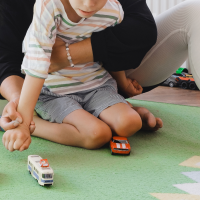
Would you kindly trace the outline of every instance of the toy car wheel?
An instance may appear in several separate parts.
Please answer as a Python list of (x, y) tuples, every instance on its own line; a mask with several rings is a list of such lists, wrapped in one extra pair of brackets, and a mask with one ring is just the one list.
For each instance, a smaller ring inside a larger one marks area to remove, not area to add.
[(174, 83), (173, 82), (169, 82), (169, 86), (172, 87), (174, 87)]
[(192, 81), (189, 85), (189, 89), (194, 90), (196, 89), (196, 84), (193, 82)]
[(115, 155), (114, 151), (113, 153), (111, 149), (111, 155)]
[(29, 174), (31, 174), (31, 171), (29, 169)]
[(180, 86), (182, 89), (187, 89), (188, 87), (188, 86), (187, 82), (183, 81)]

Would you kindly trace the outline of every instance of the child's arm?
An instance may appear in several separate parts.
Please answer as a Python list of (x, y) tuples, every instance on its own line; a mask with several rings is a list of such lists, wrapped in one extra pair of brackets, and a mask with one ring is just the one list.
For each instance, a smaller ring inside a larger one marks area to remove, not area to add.
[(59, 4), (57, 5), (55, 0), (50, 0), (46, 3), (40, 0), (36, 0), (34, 8), (34, 14), (32, 23), (28, 30), (23, 43), (23, 51), (25, 54), (22, 64), (22, 70), (26, 73), (26, 77), (23, 86), (20, 98), (17, 111), (21, 114), (23, 121), (17, 128), (8, 131), (4, 134), (3, 139), (4, 146), (11, 151), (16, 150), (23, 150), (29, 147), (31, 141), (29, 128), (33, 114), (34, 108), (38, 99), (40, 93), (45, 80), (48, 76), (48, 71), (50, 64), (50, 60), (51, 56), (52, 48), (55, 42), (58, 24), (59, 20), (55, 20), (60, 11), (56, 9)]
[(21, 114), (23, 119), (23, 123), (24, 123), (29, 126), (33, 116), (34, 109), (38, 99), (40, 93), (45, 80), (46, 79), (38, 78), (34, 77), (27, 74), (23, 85), (21, 93), (17, 111)]
[(28, 148), (31, 142), (30, 132), (29, 127), (31, 122), (33, 118), (33, 112), (41, 90), (44, 83), (44, 79), (37, 78), (27, 75), (26, 76), (23, 87), (22, 88), (21, 94), (18, 106), (18, 111), (21, 115), (23, 120), (23, 123), (18, 126), (17, 128), (10, 130), (6, 131), (3, 136), (3, 143), (6, 148), (7, 149), (11, 151), (17, 150), (22, 151)]
[(123, 91), (128, 97), (131, 97), (142, 93), (143, 88), (138, 84), (136, 80), (132, 80), (126, 77), (125, 72), (123, 71), (114, 72), (109, 71), (109, 72), (114, 79), (116, 80), (119, 90)]
[(45, 80), (48, 76), (48, 70), (50, 65), (50, 61), (52, 49), (53, 45), (54, 45), (57, 31), (57, 27), (59, 26), (59, 20), (56, 20), (55, 16), (59, 16), (60, 9), (55, 9), (61, 4), (56, 4), (57, 1), (53, 0), (46, 2), (40, 0), (36, 0), (34, 7), (34, 14), (32, 23), (28, 30), (23, 43), (23, 51), (25, 54), (22, 64), (22, 70), (26, 73), (26, 77), (23, 86), (20, 98), (17, 111), (21, 114), (23, 121), (18, 127), (12, 130), (9, 130), (4, 134), (3, 139), (4, 146), (11, 151), (16, 150), (21, 150), (27, 149), (31, 142), (29, 127), (33, 116), (33, 112), (40, 93)]

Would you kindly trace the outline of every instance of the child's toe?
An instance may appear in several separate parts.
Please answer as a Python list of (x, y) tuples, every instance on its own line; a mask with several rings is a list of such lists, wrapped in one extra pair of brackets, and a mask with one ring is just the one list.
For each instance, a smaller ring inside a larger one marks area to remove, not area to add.
[(162, 128), (163, 126), (163, 122), (160, 118), (156, 118), (156, 125), (158, 128)]

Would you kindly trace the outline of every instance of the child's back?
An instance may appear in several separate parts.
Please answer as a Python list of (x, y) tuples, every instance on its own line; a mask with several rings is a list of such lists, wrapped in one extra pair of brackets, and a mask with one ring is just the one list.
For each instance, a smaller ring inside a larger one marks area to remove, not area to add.
[(91, 62), (86, 64), (76, 65), (72, 68), (71, 66), (66, 66), (66, 68), (48, 75), (48, 69), (50, 65), (50, 59), (53, 45), (57, 36), (66, 42), (66, 44), (70, 44), (78, 42), (91, 36), (92, 32), (98, 32), (110, 26), (113, 26), (122, 21), (123, 15), (123, 11), (121, 6), (118, 1), (112, 0), (108, 0), (102, 9), (95, 13), (90, 18), (83, 18), (77, 23), (71, 21), (68, 16), (66, 5), (59, 0), (47, 0), (43, 4), (41, 0), (37, 0), (35, 6), (35, 12), (33, 21), (26, 35), (24, 42), (24, 50), (26, 54), (22, 66), (22, 68), (27, 74), (41, 78), (46, 78), (45, 82), (45, 86), (52, 92), (60, 95), (67, 94), (90, 89), (95, 88), (101, 85), (111, 78), (110, 74), (98, 63)]

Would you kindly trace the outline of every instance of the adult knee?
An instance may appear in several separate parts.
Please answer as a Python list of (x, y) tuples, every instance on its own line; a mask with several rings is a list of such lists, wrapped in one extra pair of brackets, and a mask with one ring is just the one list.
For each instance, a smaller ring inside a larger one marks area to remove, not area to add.
[(112, 134), (111, 130), (108, 125), (103, 122), (99, 122), (97, 123), (93, 123), (91, 127), (87, 130), (89, 131), (87, 135), (89, 136), (86, 139), (85, 137), (84, 146), (86, 149), (97, 149), (101, 147), (111, 140), (112, 136)]
[(199, 18), (200, 14), (199, 16), (200, 5), (200, 1), (196, 0), (191, 0), (193, 1), (186, 1), (176, 7), (179, 9), (179, 13), (180, 12), (182, 11), (187, 18), (186, 19), (190, 20), (189, 23), (193, 23), (195, 21), (199, 22)]
[(138, 113), (126, 113), (118, 118), (118, 122), (117, 122), (115, 127), (115, 131), (118, 136), (129, 137), (136, 133), (138, 131), (142, 128), (142, 122), (141, 118)]

